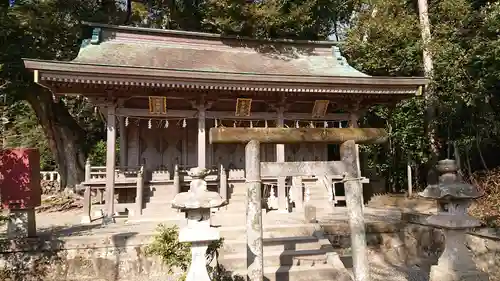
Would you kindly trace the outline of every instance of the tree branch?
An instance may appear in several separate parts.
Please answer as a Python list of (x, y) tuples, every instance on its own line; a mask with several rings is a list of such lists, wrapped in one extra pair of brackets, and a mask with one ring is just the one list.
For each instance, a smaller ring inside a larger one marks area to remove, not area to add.
[(3, 90), (7, 88), (7, 87), (11, 82), (8, 81), (4, 83), (5, 84), (0, 85), (0, 90)]

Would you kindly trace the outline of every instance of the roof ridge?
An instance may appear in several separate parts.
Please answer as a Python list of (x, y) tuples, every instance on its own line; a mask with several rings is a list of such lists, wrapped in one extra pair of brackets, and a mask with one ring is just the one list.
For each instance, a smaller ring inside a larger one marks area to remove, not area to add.
[(84, 25), (94, 28), (98, 28), (126, 32), (137, 32), (154, 33), (168, 35), (172, 35), (192, 37), (215, 40), (221, 40), (225, 39), (246, 41), (251, 42), (274, 43), (297, 44), (308, 44), (330, 46), (340, 46), (345, 42), (329, 40), (308, 40), (298, 39), (300, 40), (290, 39), (255, 38), (233, 35), (226, 35), (214, 33), (190, 31), (166, 29), (151, 28), (119, 25), (114, 25), (91, 22), (83, 22)]

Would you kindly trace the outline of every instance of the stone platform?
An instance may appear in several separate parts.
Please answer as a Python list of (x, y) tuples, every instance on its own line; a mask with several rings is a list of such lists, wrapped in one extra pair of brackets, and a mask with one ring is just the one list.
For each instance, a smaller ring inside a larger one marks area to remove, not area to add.
[[(98, 220), (89, 225), (71, 224), (71, 219), (76, 220), (80, 217), (76, 213), (37, 214), (39, 237), (14, 241), (3, 241), (1, 254), (8, 264), (21, 268), (23, 273), (37, 272), (37, 276), (44, 276), (43, 281), (62, 280), (143, 280), (147, 281), (166, 280), (174, 280), (157, 258), (146, 256), (144, 249), (151, 241), (159, 221), (130, 222), (123, 218), (118, 218), (115, 224), (103, 226)], [(350, 243), (346, 208), (335, 208), (332, 212), (318, 214), (318, 223), (305, 223), (300, 213), (289, 213), (269, 212), (263, 216), (266, 277), (271, 280), (307, 281), (309, 277), (318, 280), (349, 280), (350, 257), (349, 252)], [(365, 208), (365, 213), (370, 251), (370, 260), (377, 262), (372, 264), (373, 272), (381, 272), (379, 280), (389, 280), (381, 277), (390, 275), (399, 276), (407, 271), (398, 269), (381, 256), (380, 247), (384, 248), (401, 229), (401, 213), (395, 210), (385, 210)], [(244, 214), (224, 214), (220, 212), (214, 215), (212, 224), (218, 227), (225, 240), (224, 247), (221, 251), (220, 262), (236, 273), (244, 275), (245, 261), (245, 227), (239, 222), (244, 222)], [(164, 220), (165, 225), (183, 225), (185, 220)], [(37, 264), (38, 271), (33, 271), (33, 264)], [(32, 280), (26, 277), (19, 276), (20, 280)], [(398, 280), (420, 280), (418, 279), (393, 279)], [(66, 222), (65, 226), (55, 224)], [(26, 258), (33, 263), (25, 263)], [(406, 265), (401, 267), (407, 269)]]

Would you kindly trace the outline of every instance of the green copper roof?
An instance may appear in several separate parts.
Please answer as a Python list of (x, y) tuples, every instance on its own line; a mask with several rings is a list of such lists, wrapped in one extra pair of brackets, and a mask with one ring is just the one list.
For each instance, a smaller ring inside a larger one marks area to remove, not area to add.
[(233, 38), (226, 38), (219, 35), (213, 34), (139, 28), (110, 26), (94, 26), (92, 37), (83, 41), (80, 51), (74, 62), (108, 65), (204, 71), (277, 75), (367, 77), (368, 75), (358, 71), (349, 65), (334, 42), (309, 42), (284, 40), (268, 41), (259, 41), (251, 39)]

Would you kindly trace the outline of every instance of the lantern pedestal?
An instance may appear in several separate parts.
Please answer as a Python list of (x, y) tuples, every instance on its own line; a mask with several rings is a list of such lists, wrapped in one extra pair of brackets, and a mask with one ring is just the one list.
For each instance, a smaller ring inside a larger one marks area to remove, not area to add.
[(32, 237), (36, 236), (36, 228), (35, 209), (32, 208), (28, 209), (17, 209), (9, 210), (8, 220), (7, 225), (7, 236), (9, 239), (18, 238)]
[(211, 281), (207, 269), (206, 252), (210, 243), (219, 239), (220, 237), (218, 230), (210, 226), (210, 220), (211, 208), (216, 208), (222, 206), (225, 201), (217, 192), (213, 192), (207, 191), (207, 185), (204, 179), (209, 171), (202, 168), (193, 168), (188, 173), (193, 179), (190, 184), (190, 190), (176, 195), (172, 203), (172, 207), (185, 210), (187, 219), (187, 226), (180, 230), (179, 237), (180, 242), (191, 242), (191, 250), (192, 260), (187, 274), (186, 281)]

